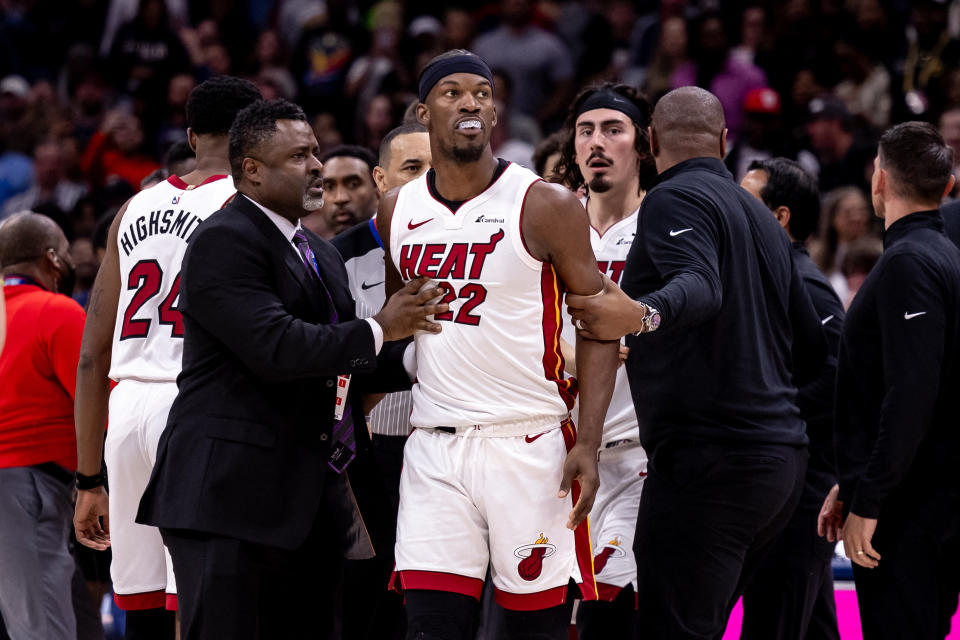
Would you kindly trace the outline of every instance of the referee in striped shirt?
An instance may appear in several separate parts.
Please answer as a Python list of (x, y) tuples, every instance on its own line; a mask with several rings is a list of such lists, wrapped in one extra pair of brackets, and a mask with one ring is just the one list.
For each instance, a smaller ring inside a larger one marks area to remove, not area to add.
[[(383, 489), (389, 503), (389, 518), (380, 522), (382, 531), (371, 531), (378, 556), (374, 560), (353, 562), (345, 575), (343, 621), (345, 638), (404, 638), (406, 621), (400, 595), (385, 590), (394, 561), (393, 555), (399, 500), (399, 487), (404, 445), (411, 428), (409, 421), (412, 405), (411, 391), (386, 394), (368, 414), (372, 437), (373, 461), (384, 484)], [(380, 310), (385, 300), (385, 275), (383, 243), (375, 227), (376, 200), (371, 217), (334, 237), (331, 242), (340, 252), (344, 260), (358, 318), (371, 317)], [(385, 136), (380, 146), (378, 164), (372, 169), (370, 180), (381, 195), (400, 187), (423, 174), (431, 165), (431, 155), (427, 130), (417, 122), (396, 127)], [(358, 594), (357, 598), (348, 597), (351, 592)]]

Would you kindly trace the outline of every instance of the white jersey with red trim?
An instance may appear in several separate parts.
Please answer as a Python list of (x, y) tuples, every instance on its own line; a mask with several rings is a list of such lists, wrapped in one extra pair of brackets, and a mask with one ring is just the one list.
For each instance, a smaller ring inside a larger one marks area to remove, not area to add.
[[(629, 216), (617, 222), (601, 235), (591, 224), (590, 235), (592, 247), (596, 256), (599, 270), (607, 275), (619, 285), (623, 272), (627, 257), (636, 233), (639, 209)], [(602, 445), (618, 440), (631, 439), (639, 440), (638, 421), (632, 398), (625, 367), (620, 365), (617, 372), (615, 388), (607, 411), (602, 438)], [(577, 334), (571, 324), (571, 320), (564, 307), (564, 324), (563, 339), (574, 346)], [(573, 410), (575, 423), (577, 423), (579, 404)]]
[(110, 375), (113, 380), (175, 381), (182, 367), (183, 323), (181, 313), (177, 310), (181, 264), (190, 237), (207, 217), (220, 209), (236, 192), (232, 177), (218, 174), (199, 185), (188, 185), (176, 176), (138, 193), (130, 200), (119, 226), (117, 241), (118, 245), (121, 288), (113, 342)]
[(563, 292), (553, 265), (536, 260), (526, 249), (521, 232), (521, 215), (527, 192), (540, 177), (518, 165), (510, 164), (488, 188), (453, 211), (433, 196), (428, 183), (429, 172), (404, 186), (398, 194), (391, 225), (390, 250), (393, 261), (404, 282), (425, 275), (448, 292), (443, 299), (451, 309), (435, 317), (442, 325), (442, 333), (416, 335), (417, 381), (413, 387), (412, 426), (419, 427), (485, 425), (523, 420), (531, 434), (567, 415), (575, 396), (575, 381), (563, 379), (563, 361), (559, 347), (562, 320), (560, 310)]

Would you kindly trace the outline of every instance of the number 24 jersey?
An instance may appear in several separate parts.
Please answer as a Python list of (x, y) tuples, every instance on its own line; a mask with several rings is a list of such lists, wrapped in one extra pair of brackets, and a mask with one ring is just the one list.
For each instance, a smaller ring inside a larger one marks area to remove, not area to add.
[(232, 178), (218, 174), (197, 186), (188, 185), (176, 176), (138, 193), (130, 201), (120, 223), (117, 240), (118, 245), (121, 288), (113, 342), (110, 375), (113, 380), (132, 379), (143, 381), (173, 382), (182, 369), (183, 322), (178, 306), (181, 263), (190, 237), (204, 220), (223, 206), (236, 192)]

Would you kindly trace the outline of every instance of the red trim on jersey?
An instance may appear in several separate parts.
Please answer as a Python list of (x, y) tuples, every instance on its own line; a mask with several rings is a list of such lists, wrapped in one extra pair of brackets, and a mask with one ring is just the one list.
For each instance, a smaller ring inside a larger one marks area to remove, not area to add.
[(390, 589), (399, 592), (410, 589), (434, 590), (456, 593), (475, 598), (478, 602), (481, 598), (483, 587), (483, 580), (445, 572), (411, 570), (395, 571), (391, 574)]
[(114, 600), (118, 607), (125, 611), (130, 611), (152, 609), (163, 609), (165, 606), (167, 594), (162, 590), (143, 593), (127, 594), (114, 594)]
[(526, 199), (529, 194), (531, 188), (538, 182), (542, 182), (542, 179), (537, 179), (529, 185), (524, 195), (521, 205), (518, 224), (519, 234), (522, 245), (529, 256), (536, 260), (540, 260), (531, 253), (525, 241), (523, 233), (523, 217)]
[(494, 589), (495, 598), (496, 602), (506, 609), (520, 611), (530, 611), (551, 608), (565, 603), (567, 592), (567, 585), (561, 586), (533, 593), (517, 594), (503, 591), (498, 588)]
[(197, 185), (190, 185), (185, 182), (177, 175), (172, 175), (168, 177), (167, 181), (173, 186), (181, 190), (194, 189), (199, 187), (228, 177), (226, 174), (216, 174), (209, 177), (199, 184)]
[(164, 608), (169, 611), (178, 611), (178, 598), (177, 594), (166, 593), (165, 598), (165, 603)]
[(560, 281), (552, 264), (544, 262), (542, 266), (541, 281), (541, 288), (543, 304), (543, 313), (542, 322), (544, 346), (543, 366), (546, 379), (556, 384), (560, 395), (568, 410), (572, 409), (576, 398), (577, 390), (577, 379), (564, 377), (564, 360), (560, 347), (560, 341), (562, 326), (561, 305), (565, 287)]
[[(579, 585), (584, 600), (598, 600), (598, 588), (594, 570), (593, 560), (594, 556), (591, 545), (591, 539), (588, 516), (574, 530), (576, 555), (582, 581)], [(561, 426), (565, 444), (568, 452), (574, 447), (577, 438), (576, 427), (570, 418), (564, 420)], [(573, 480), (571, 490), (572, 505), (576, 505), (580, 495), (581, 489), (578, 481)]]
[[(458, 210), (468, 203), (481, 195), (494, 186), (514, 162), (508, 162), (504, 168), (481, 192), (466, 200), (462, 201)], [(438, 197), (440, 193), (434, 193), (434, 189), (431, 187), (429, 178), (426, 179), (428, 195), (437, 202), (443, 206), (454, 215), (456, 215), (457, 210), (450, 209), (450, 207)]]

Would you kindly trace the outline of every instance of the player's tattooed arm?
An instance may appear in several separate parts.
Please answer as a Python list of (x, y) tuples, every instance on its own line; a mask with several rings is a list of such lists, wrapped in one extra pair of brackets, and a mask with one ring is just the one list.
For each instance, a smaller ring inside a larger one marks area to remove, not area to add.
[[(589, 225), (586, 213), (574, 194), (559, 185), (538, 182), (531, 187), (524, 206), (521, 231), (526, 245), (535, 258), (552, 264), (566, 289), (581, 295), (601, 294), (604, 286), (589, 239)], [(597, 451), (601, 441), (603, 424), (614, 385), (619, 356), (619, 342), (590, 340), (578, 335), (575, 348), (580, 394), (580, 408), (577, 443), (567, 456), (559, 495), (564, 498), (569, 492), (572, 480), (579, 480), (582, 494), (570, 515), (568, 526), (574, 528), (589, 514), (599, 483), (597, 472)]]
[[(124, 204), (117, 214), (109, 229), (105, 255), (90, 295), (82, 339), (76, 381), (75, 404), (75, 423), (78, 452), (78, 472), (85, 475), (97, 475), (100, 471), (110, 388), (109, 373), (114, 329), (121, 290), (121, 282), (117, 239), (119, 226), (128, 204)], [(109, 518), (107, 496), (103, 486), (91, 490), (79, 491), (75, 508), (74, 523), (77, 540), (87, 546), (101, 550), (109, 546)]]

